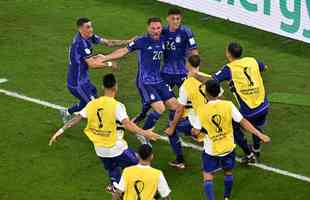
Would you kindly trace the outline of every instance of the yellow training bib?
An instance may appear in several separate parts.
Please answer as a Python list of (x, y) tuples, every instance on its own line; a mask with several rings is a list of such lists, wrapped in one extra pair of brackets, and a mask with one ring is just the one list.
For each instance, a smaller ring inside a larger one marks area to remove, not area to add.
[(86, 107), (87, 119), (87, 126), (84, 130), (84, 132), (95, 146), (109, 148), (115, 145), (117, 139), (116, 128), (116, 110), (117, 102), (114, 98), (103, 96), (88, 103)]
[(134, 166), (130, 167), (124, 169), (123, 174), (125, 189), (123, 200), (150, 200), (154, 199), (154, 197), (157, 191), (157, 188), (161, 171), (153, 168), (151, 167), (143, 167), (136, 165), (138, 166)]
[(256, 108), (264, 102), (265, 96), (265, 90), (257, 61), (254, 58), (247, 57), (240, 59), (227, 64), (231, 72), (232, 78), (236, 92), (240, 97), (248, 106), (248, 107), (252, 109)]

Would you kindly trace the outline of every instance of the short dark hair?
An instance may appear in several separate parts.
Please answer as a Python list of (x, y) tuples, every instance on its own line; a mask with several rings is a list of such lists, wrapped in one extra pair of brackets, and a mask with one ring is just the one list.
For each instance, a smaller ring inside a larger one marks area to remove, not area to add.
[(240, 44), (239, 44), (235, 42), (231, 42), (228, 46), (228, 51), (231, 55), (232, 56), (235, 58), (240, 58), (242, 55), (243, 49)]
[(192, 67), (196, 68), (199, 67), (201, 60), (199, 55), (191, 55), (188, 59), (188, 61)]
[(110, 73), (108, 74), (106, 74), (103, 78), (103, 84), (104, 88), (110, 89), (114, 87), (116, 84), (116, 79), (114, 75), (115, 74)]
[(77, 27), (81, 27), (82, 26), (86, 23), (90, 22), (91, 20), (85, 17), (80, 17), (82, 18), (77, 19), (76, 23)]
[(212, 80), (208, 80), (205, 84), (206, 84), (206, 93), (213, 97), (218, 97), (219, 93), (220, 95), (220, 91), (221, 91), (219, 82), (217, 80), (211, 79)]
[(152, 17), (148, 19), (147, 24), (149, 25), (154, 22), (158, 22), (162, 23), (162, 20), (158, 17)]
[(152, 147), (150, 145), (146, 144), (142, 144), (138, 149), (138, 154), (140, 158), (140, 159), (145, 160), (149, 159), (152, 154), (153, 154), (152, 149)]
[(168, 12), (168, 16), (173, 15), (182, 15), (182, 13), (180, 9), (176, 8), (170, 8)]

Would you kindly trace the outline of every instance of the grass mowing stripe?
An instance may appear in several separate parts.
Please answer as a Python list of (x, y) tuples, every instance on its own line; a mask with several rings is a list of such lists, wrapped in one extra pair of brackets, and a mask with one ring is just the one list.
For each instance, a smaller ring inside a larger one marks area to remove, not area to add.
[[(18, 94), (18, 93), (2, 89), (0, 89), (0, 93), (2, 93), (5, 95), (20, 99), (31, 102), (58, 110), (66, 108), (62, 106), (61, 106), (45, 101), (25, 96), (25, 95)], [(258, 164), (254, 163), (256, 164), (250, 164), (253, 166), (261, 169), (279, 174), (297, 179), (305, 182), (309, 182), (310, 184), (310, 177), (308, 177), (298, 174), (275, 168), (262, 164)], [(187, 147), (192, 148), (196, 150), (203, 151), (203, 147), (193, 144), (184, 142), (181, 144), (185, 147)], [(165, 141), (169, 141), (167, 137), (163, 136), (161, 136), (161, 140)], [(240, 158), (235, 159), (239, 162), (240, 162)]]
[(271, 93), (269, 96), (270, 101), (275, 103), (279, 103), (295, 105), (306, 106), (310, 106), (310, 95), (293, 94), (289, 93), (280, 93), (274, 92), (276, 93)]

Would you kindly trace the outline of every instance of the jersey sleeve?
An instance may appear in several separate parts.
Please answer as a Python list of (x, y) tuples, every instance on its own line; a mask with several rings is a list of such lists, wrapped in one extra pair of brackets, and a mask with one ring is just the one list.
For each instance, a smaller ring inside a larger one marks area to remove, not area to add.
[(212, 77), (216, 80), (220, 82), (225, 81), (230, 81), (231, 79), (231, 73), (229, 67), (228, 69), (228, 65), (227, 67), (226, 65), (222, 67), (222, 69), (215, 73)]
[(232, 117), (235, 122), (240, 123), (243, 118), (243, 117), (239, 110), (238, 110), (234, 104), (232, 104)]
[(267, 68), (267, 66), (262, 62), (258, 60), (257, 59), (257, 63), (259, 67), (260, 72), (264, 72)]
[(191, 29), (190, 28), (186, 28), (185, 31), (187, 39), (187, 48), (190, 49), (197, 49), (198, 47), (198, 46), (195, 40), (194, 35)]
[(181, 86), (179, 90), (179, 94), (178, 101), (179, 103), (185, 106), (186, 105), (187, 105), (188, 98), (184, 87), (185, 86)]
[(158, 185), (157, 189), (158, 187), (158, 191), (161, 197), (163, 198), (167, 197), (170, 193), (171, 191), (165, 178), (162, 172), (161, 173), (159, 179)]
[(120, 183), (113, 182), (114, 187), (115, 187), (122, 192), (125, 192), (125, 187), (124, 178), (122, 175), (121, 178), (119, 182)]
[(133, 41), (128, 44), (127, 48), (129, 52), (134, 52), (132, 51), (138, 50), (143, 48), (143, 38), (140, 37)]
[(193, 127), (194, 128), (198, 130), (201, 130), (202, 128), (202, 126), (200, 120), (198, 116), (195, 112), (192, 112), (190, 118), (191, 116), (190, 122)]
[(80, 115), (84, 118), (88, 118), (87, 111), (88, 107), (88, 103), (80, 112), (79, 110), (79, 115)]
[(126, 106), (125, 108), (124, 104), (118, 102), (116, 109), (116, 119), (121, 122), (125, 119), (129, 118), (127, 113), (126, 110)]
[(103, 38), (95, 34), (93, 34), (93, 37), (92, 35), (91, 39), (94, 44), (100, 44), (102, 39), (103, 39)]

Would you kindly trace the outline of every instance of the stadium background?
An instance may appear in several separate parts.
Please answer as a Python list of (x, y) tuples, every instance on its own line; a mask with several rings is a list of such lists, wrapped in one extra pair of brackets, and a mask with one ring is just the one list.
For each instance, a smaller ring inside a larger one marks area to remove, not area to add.
[[(67, 106), (77, 101), (66, 90), (67, 50), (75, 31), (75, 21), (78, 16), (87, 16), (93, 20), (96, 33), (108, 38), (127, 38), (144, 33), (148, 16), (159, 16), (164, 20), (170, 6), (151, 0), (137, 0), (133, 1), (117, 0), (87, 0), (83, 1), (63, 0), (50, 1), (46, 0), (0, 0), (0, 55), (1, 59), (0, 78), (7, 78), (9, 81), (0, 85), (1, 88), (20, 93), (57, 104)], [(84, 123), (68, 132), (54, 147), (48, 147), (48, 137), (62, 124), (57, 111), (0, 94), (0, 199), (6, 200), (41, 199), (109, 199), (110, 195), (104, 192), (107, 177), (90, 144), (82, 132)], [(310, 85), (308, 81), (309, 74), (310, 48), (307, 44), (201, 14), (185, 10), (184, 23), (191, 27), (195, 34), (203, 60), (202, 71), (209, 73), (214, 72), (225, 63), (224, 48), (232, 40), (240, 42), (245, 47), (245, 55), (254, 56), (260, 59), (270, 66), (271, 70), (264, 74), (265, 84), (269, 94), (274, 97), (266, 131), (272, 138), (272, 144), (263, 147), (262, 163), (278, 168), (310, 177), (310, 159), (309, 154), (310, 124), (306, 122), (310, 118), (309, 95)], [(251, 167), (247, 168), (238, 166), (235, 171), (235, 183), (232, 198), (244, 200), (272, 199), (285, 200), (310, 198), (310, 183)], [(200, 169), (200, 152), (190, 149), (185, 150), (188, 167), (186, 171), (177, 171), (167, 165), (167, 161), (174, 158), (169, 146), (163, 140), (154, 144), (155, 156), (154, 166), (163, 170), (172, 189), (172, 198), (180, 200), (187, 199), (194, 200), (203, 198), (202, 180)], [(135, 86), (136, 56), (130, 55), (119, 62), (121, 69), (116, 73), (120, 83), (119, 100), (126, 104), (130, 116), (134, 116), (140, 110), (140, 100)], [(98, 88), (102, 76), (110, 70), (93, 70), (90, 76)], [(215, 191), (219, 199), (223, 189), (222, 175), (218, 174)], [(166, 123), (167, 116), (163, 116), (155, 130), (162, 133)], [(135, 148), (138, 143), (134, 137), (128, 136), (129, 144)], [(97, 46), (96, 51), (108, 53), (112, 50)], [(224, 93), (229, 97), (229, 92)]]

